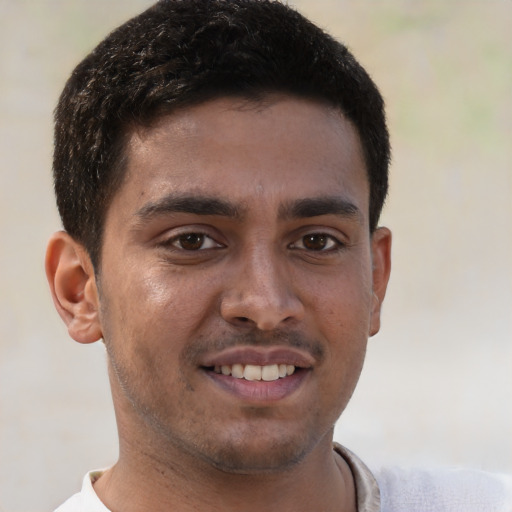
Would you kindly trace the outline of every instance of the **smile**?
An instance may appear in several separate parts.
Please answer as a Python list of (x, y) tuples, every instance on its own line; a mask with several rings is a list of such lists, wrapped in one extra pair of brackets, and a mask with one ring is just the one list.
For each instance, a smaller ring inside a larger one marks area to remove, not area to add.
[(295, 371), (295, 366), (290, 364), (271, 364), (262, 366), (250, 364), (241, 364), (237, 363), (232, 365), (217, 365), (213, 368), (215, 373), (233, 377), (237, 379), (244, 379), (250, 381), (273, 381), (293, 375)]
[(199, 366), (214, 385), (246, 403), (267, 405), (272, 402), (276, 402), (291, 396), (309, 381), (317, 362), (312, 352), (294, 347), (284, 346), (259, 346), (234, 346), (218, 352), (213, 352), (201, 358)]

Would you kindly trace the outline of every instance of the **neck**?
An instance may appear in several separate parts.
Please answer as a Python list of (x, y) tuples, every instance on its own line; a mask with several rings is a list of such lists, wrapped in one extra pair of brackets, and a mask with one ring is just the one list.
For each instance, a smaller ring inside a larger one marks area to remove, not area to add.
[(246, 474), (234, 474), (219, 470), (206, 463), (182, 454), (174, 457), (172, 461), (140, 447), (121, 445), (119, 462), (95, 483), (95, 490), (102, 502), (113, 512), (120, 510), (127, 512), (146, 510), (157, 512), (173, 510), (184, 512), (200, 510), (206, 512), (227, 512), (243, 510), (247, 512), (275, 511), (284, 512), (307, 512), (314, 510), (345, 512), (356, 512), (355, 491), (352, 475), (347, 464), (332, 448), (332, 433), (329, 434), (302, 461), (287, 469), (270, 473)]

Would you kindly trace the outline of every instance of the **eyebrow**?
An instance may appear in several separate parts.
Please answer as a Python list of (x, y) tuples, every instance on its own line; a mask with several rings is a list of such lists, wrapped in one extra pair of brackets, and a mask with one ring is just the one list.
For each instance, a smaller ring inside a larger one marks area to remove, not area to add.
[(241, 218), (241, 212), (239, 207), (225, 200), (201, 195), (178, 195), (170, 194), (154, 202), (148, 203), (138, 210), (135, 215), (143, 222), (149, 221), (153, 218), (174, 213), (187, 213), (206, 216), (209, 215), (230, 217), (238, 219)]
[(361, 221), (363, 217), (362, 213), (358, 207), (350, 201), (338, 196), (321, 196), (323, 197), (306, 198), (293, 201), (282, 205), (279, 210), (279, 217), (283, 219), (296, 219), (313, 217), (325, 215), (334, 215), (353, 219)]
[[(137, 211), (135, 215), (142, 223), (147, 222), (156, 217), (177, 213), (186, 213), (207, 216), (222, 216), (241, 220), (246, 210), (226, 200), (202, 195), (189, 195), (169, 194), (154, 202), (149, 202)], [(299, 199), (284, 203), (280, 206), (278, 216), (282, 220), (307, 218), (325, 215), (334, 215), (358, 220), (362, 220), (363, 216), (359, 208), (348, 200), (337, 196), (323, 196), (321, 197)]]

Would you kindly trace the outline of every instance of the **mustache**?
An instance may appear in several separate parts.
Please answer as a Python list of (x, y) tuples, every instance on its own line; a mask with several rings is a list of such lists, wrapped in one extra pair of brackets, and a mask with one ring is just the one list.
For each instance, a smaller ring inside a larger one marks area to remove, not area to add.
[(255, 332), (239, 333), (235, 334), (231, 333), (214, 337), (210, 337), (202, 336), (198, 338), (185, 349), (182, 355), (183, 359), (190, 363), (194, 363), (199, 360), (204, 356), (212, 352), (218, 352), (240, 346), (249, 347), (269, 347), (278, 346), (294, 348), (310, 353), (317, 361), (321, 362), (325, 356), (325, 347), (317, 340), (306, 337), (302, 332), (288, 331), (274, 331), (270, 332), (254, 331)]

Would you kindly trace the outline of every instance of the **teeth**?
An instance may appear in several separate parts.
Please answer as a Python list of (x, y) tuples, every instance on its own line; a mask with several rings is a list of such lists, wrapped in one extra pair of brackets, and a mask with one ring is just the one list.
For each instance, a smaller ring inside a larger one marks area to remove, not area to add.
[(243, 375), (246, 380), (252, 381), (257, 380), (261, 380), (262, 372), (262, 368), (261, 366), (251, 365), (246, 365), (244, 371)]
[(231, 369), (231, 374), (233, 377), (241, 379), (244, 375), (244, 366), (241, 364), (234, 364)]
[(279, 377), (279, 369), (277, 364), (273, 365), (270, 365), (262, 367), (261, 377), (263, 381), (273, 381), (278, 379)]
[(231, 365), (214, 366), (214, 372), (216, 373), (240, 379), (244, 378), (249, 381), (272, 381), (292, 375), (296, 369), (294, 365), (281, 364), (265, 365), (266, 366), (252, 365), (235, 364)]

